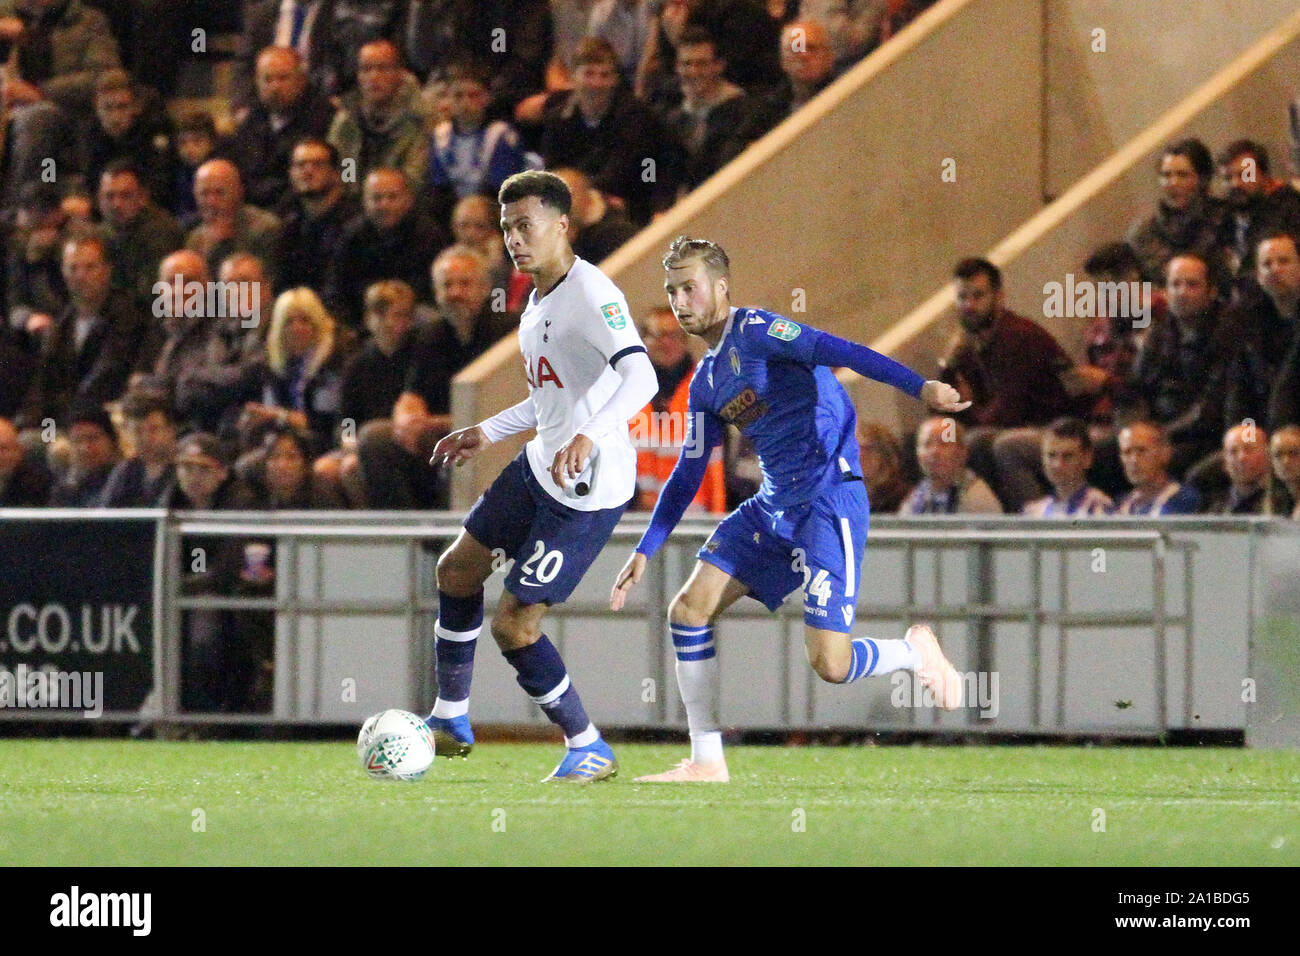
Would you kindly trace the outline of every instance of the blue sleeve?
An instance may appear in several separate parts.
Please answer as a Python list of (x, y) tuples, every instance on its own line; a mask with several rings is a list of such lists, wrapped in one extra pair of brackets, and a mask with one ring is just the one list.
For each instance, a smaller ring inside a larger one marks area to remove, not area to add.
[[(660, 494), (647, 529), (635, 550), (649, 558), (655, 554), (678, 523), (697, 492), (708, 467), (712, 450), (722, 439), (721, 422), (712, 413), (696, 411), (692, 401), (682, 452)], [(695, 436), (696, 422), (703, 423), (703, 436)]]
[(747, 308), (736, 314), (742, 338), (752, 350), (766, 357), (783, 359), (813, 366), (847, 367), (865, 377), (888, 384), (915, 398), (919, 396), (925, 379), (906, 366), (868, 347), (814, 328), (802, 325), (777, 314)]

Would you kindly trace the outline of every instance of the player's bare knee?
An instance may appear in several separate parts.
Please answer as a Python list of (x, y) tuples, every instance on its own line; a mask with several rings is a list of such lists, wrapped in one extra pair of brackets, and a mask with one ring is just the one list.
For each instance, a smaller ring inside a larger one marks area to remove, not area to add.
[(708, 609), (689, 591), (685, 590), (680, 592), (674, 597), (669, 606), (668, 617), (670, 625), (676, 625), (682, 627), (702, 627), (710, 624), (710, 617)]
[(499, 648), (504, 652), (521, 649), (537, 642), (542, 634), (538, 625), (516, 609), (498, 607), (490, 623), (490, 630)]
[(842, 683), (848, 675), (847, 668), (832, 661), (829, 655), (820, 654), (818, 655), (810, 655), (810, 661), (815, 672), (824, 682), (837, 684)]
[(842, 683), (848, 676), (850, 662), (838, 659), (838, 655), (832, 653), (830, 648), (808, 645), (806, 649), (808, 660), (815, 673), (824, 681), (830, 683)]
[(440, 556), (437, 565), (437, 574), (438, 590), (456, 597), (471, 597), (482, 587), (483, 579), (479, 574), (472, 561), (461, 551), (453, 546)]

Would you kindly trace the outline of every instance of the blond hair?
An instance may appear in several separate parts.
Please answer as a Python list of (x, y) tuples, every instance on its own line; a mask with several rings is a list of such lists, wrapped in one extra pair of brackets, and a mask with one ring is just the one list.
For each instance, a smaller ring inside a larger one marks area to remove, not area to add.
[(713, 279), (729, 277), (729, 258), (723, 249), (717, 244), (709, 240), (680, 235), (672, 241), (667, 253), (662, 260), (663, 267), (667, 270), (681, 267), (686, 261), (698, 257), (702, 259), (708, 272)]
[(299, 287), (281, 293), (277, 298), (273, 309), (267, 342), (267, 360), (270, 367), (278, 374), (283, 374), (287, 366), (288, 358), (284, 351), (283, 338), (290, 316), (295, 313), (305, 314), (312, 322), (317, 332), (317, 344), (308, 360), (306, 373), (310, 377), (321, 368), (333, 350), (335, 331), (335, 320), (325, 307), (317, 294), (311, 288)]

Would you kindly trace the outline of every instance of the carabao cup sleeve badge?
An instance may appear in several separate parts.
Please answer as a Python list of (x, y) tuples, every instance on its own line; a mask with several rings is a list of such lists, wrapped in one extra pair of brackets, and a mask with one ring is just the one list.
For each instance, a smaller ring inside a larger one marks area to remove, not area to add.
[(613, 330), (618, 331), (625, 328), (627, 319), (618, 302), (612, 302), (601, 306), (601, 312), (608, 326)]
[(769, 327), (767, 334), (771, 336), (787, 342), (794, 340), (801, 333), (802, 329), (798, 324), (782, 319), (774, 321)]

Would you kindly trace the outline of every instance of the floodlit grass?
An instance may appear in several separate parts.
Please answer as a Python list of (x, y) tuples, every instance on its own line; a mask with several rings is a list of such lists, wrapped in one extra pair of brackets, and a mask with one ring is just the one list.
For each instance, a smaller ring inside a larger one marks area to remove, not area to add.
[(0, 865), (197, 865), (762, 864), (1295, 865), (1300, 863), (1300, 753), (1215, 749), (950, 747), (730, 748), (731, 785), (634, 785), (633, 776), (664, 770), (686, 754), (684, 746), (616, 746), (622, 769), (618, 779), (584, 788), (538, 783), (562, 754), (555, 744), (484, 744), (467, 760), (439, 760), (424, 781), (386, 784), (366, 778), (349, 743), (173, 743), (133, 741), (0, 740)]

